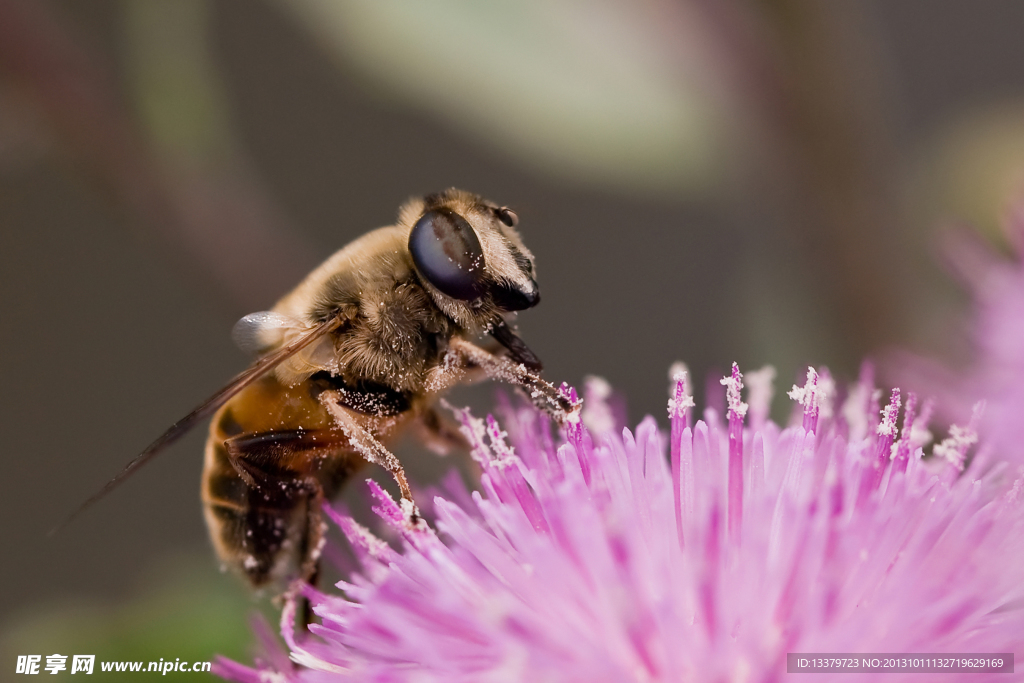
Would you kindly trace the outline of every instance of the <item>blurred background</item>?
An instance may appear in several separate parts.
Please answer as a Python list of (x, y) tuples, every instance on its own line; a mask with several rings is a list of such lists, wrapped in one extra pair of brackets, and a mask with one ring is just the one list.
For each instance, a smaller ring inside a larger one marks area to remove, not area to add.
[[(230, 342), (230, 326), (243, 314), (268, 308), (320, 260), (369, 229), (390, 223), (408, 196), (459, 185), (517, 210), (524, 239), (537, 257), (543, 303), (520, 317), (521, 335), (545, 362), (548, 379), (579, 384), (588, 373), (603, 376), (627, 398), (631, 423), (648, 413), (664, 418), (668, 366), (684, 359), (698, 383), (737, 360), (745, 370), (775, 364), (780, 396), (807, 362), (828, 365), (840, 379), (853, 376), (862, 357), (896, 345), (957, 360), (967, 352), (958, 322), (965, 298), (940, 269), (935, 246), (943, 229), (964, 222), (999, 245), (999, 219), (1024, 182), (1024, 4), (1010, 0), (979, 4), (942, 0), (712, 2), (708, 0), (531, 0), (479, 3), (462, 0), (0, 0), (0, 487), (1, 548), (0, 681), (12, 678), (17, 654), (96, 654), (98, 660), (209, 659), (218, 652), (248, 659), (248, 612), (267, 605), (250, 597), (238, 579), (220, 574), (206, 540), (197, 493), (204, 433), (194, 433), (53, 539), (45, 533), (151, 440), (249, 362)], [(426, 484), (451, 466), (408, 444), (399, 449), (413, 479)], [(457, 392), (452, 402), (490, 406), (494, 388)]]

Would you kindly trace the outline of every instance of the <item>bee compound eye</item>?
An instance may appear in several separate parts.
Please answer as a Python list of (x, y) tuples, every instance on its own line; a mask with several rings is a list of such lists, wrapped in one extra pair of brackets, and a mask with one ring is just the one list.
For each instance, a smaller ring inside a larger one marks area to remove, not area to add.
[(475, 232), (463, 217), (446, 207), (427, 211), (417, 222), (410, 233), (409, 248), (416, 268), (431, 284), (443, 293), (456, 299), (467, 301), (479, 298), (484, 292), (484, 260), (482, 248)]

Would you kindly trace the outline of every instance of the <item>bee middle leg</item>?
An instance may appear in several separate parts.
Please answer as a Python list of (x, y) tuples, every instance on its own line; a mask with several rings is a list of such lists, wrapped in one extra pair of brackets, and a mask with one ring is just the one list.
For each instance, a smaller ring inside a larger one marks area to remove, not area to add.
[(424, 410), (413, 426), (421, 441), (431, 450), (441, 456), (446, 456), (454, 452), (468, 452), (470, 447), (469, 442), (461, 432), (457, 423), (445, 418), (433, 405)]
[(348, 438), (351, 447), (367, 461), (383, 467), (391, 473), (401, 490), (402, 498), (412, 504), (413, 515), (417, 515), (415, 505), (405, 472), (398, 458), (387, 449), (370, 430), (363, 426), (366, 416), (347, 407), (351, 401), (349, 397), (336, 390), (326, 390), (319, 395), (319, 399), (328, 411), (340, 429)]

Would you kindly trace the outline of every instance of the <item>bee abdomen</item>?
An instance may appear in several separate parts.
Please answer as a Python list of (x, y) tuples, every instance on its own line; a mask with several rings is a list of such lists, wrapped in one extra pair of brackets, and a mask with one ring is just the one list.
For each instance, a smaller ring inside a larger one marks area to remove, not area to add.
[[(361, 458), (347, 450), (347, 440), (337, 434), (320, 430), (283, 429), (251, 432), (236, 422), (229, 404), (214, 416), (207, 443), (202, 486), (204, 514), (212, 543), (222, 562), (246, 577), (252, 585), (279, 584), (296, 577), (306, 578), (315, 567), (315, 557), (321, 532), (319, 501), (331, 497), (362, 463)], [(235, 467), (246, 467), (245, 478)]]
[(221, 429), (223, 416), (219, 412), (214, 421), (207, 444), (202, 491), (205, 517), (211, 540), (220, 559), (224, 564), (244, 575), (253, 586), (258, 587), (273, 581), (293, 570), (298, 561), (298, 549), (292, 547), (297, 543), (290, 532), (296, 528), (296, 516), (305, 514), (305, 497), (277, 495), (268, 497), (260, 490), (251, 486), (242, 478), (229, 459), (224, 443), (226, 436)]
[(288, 532), (296, 527), (292, 519), (301, 512), (296, 509), (268, 509), (252, 506), (241, 508), (215, 503), (207, 503), (205, 513), (211, 536), (222, 562), (244, 575), (255, 588), (279, 579), (296, 568), (299, 554), (294, 546), (296, 541)]

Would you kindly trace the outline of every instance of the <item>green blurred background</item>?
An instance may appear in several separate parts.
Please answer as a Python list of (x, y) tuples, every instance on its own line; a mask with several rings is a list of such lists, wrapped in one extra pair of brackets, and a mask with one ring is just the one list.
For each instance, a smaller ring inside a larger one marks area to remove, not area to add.
[[(216, 652), (249, 658), (248, 612), (268, 607), (218, 569), (207, 546), (197, 497), (203, 435), (195, 433), (54, 539), (45, 533), (160, 432), (247, 363), (228, 338), (235, 319), (268, 307), (322, 258), (367, 230), (390, 222), (404, 198), (456, 185), (517, 209), (524, 239), (537, 256), (543, 304), (521, 316), (521, 331), (555, 381), (603, 375), (629, 399), (630, 419), (663, 414), (668, 365), (685, 359), (698, 379), (737, 360), (745, 369), (775, 363), (783, 390), (805, 363), (828, 364), (840, 378), (852, 376), (861, 357), (899, 345), (957, 360), (967, 352), (958, 317), (964, 298), (935, 264), (939, 231), (964, 221), (1001, 245), (998, 225), (1024, 182), (1024, 6), (1015, 0), (722, 1), (702, 0), (531, 0), (481, 3), (464, 0), (0, 0), (0, 423), (3, 574), (0, 595), (0, 680), (14, 679), (16, 654), (96, 654), (99, 660), (210, 659)], [(450, 467), (408, 443), (400, 450), (414, 480), (428, 482)], [(459, 392), (453, 400), (488, 407), (493, 388)]]

